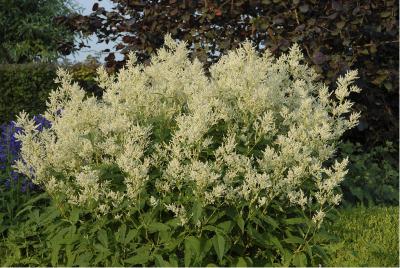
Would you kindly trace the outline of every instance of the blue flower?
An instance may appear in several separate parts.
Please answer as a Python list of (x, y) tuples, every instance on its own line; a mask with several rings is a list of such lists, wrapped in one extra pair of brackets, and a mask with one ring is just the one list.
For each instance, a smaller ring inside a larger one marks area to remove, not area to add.
[[(32, 190), (38, 190), (38, 187), (34, 185), (31, 181), (14, 171), (11, 167), (14, 163), (20, 156), (21, 143), (15, 138), (15, 134), (21, 131), (22, 129), (16, 126), (15, 122), (12, 122), (5, 124), (0, 125), (0, 175), (3, 174), (7, 178), (3, 179), (4, 181), (4, 185), (8, 190), (12, 187), (21, 187), (20, 190), (25, 193), (27, 189)], [(38, 131), (51, 127), (51, 123), (42, 115), (38, 115), (33, 117), (34, 121), (39, 126), (37, 127)]]

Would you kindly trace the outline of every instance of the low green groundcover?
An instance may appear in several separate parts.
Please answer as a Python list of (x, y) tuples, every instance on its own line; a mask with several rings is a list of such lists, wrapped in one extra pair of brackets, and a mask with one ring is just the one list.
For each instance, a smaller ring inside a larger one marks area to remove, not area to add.
[(378, 266), (376, 267), (388, 266), (399, 267), (399, 207), (374, 207), (370, 208), (362, 207), (358, 207), (340, 211), (340, 219), (332, 225), (328, 227), (330, 232), (338, 237), (338, 242), (329, 246), (332, 251), (332, 260), (329, 266)]
[[(58, 235), (71, 228), (76, 229), (66, 219), (62, 220), (58, 210), (48, 205), (48, 197), (44, 194), (32, 199), (16, 216), (12, 223), (4, 217), (0, 217), (1, 226), (6, 227), (0, 233), (0, 266), (47, 266), (53, 263), (65, 266), (71, 266), (70, 256), (83, 255), (91, 259), (95, 256), (101, 257), (102, 253), (89, 246), (98, 233), (97, 226), (81, 226), (90, 237), (72, 237), (66, 236), (66, 240), (60, 239)], [(337, 241), (327, 246), (332, 257), (331, 262), (326, 266), (390, 266), (399, 267), (398, 226), (399, 222), (398, 218), (399, 207), (358, 207), (339, 210), (340, 217), (331, 224), (325, 224), (331, 235), (335, 236)], [(89, 266), (94, 264), (83, 260), (76, 260)], [(113, 252), (113, 256), (118, 256), (124, 252)], [(82, 249), (86, 249), (87, 256), (82, 254)]]

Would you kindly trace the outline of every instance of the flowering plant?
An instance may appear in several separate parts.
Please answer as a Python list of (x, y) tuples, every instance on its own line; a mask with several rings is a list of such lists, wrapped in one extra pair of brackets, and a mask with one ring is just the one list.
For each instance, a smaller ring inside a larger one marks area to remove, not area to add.
[[(230, 52), (210, 68), (210, 77), (206, 76), (199, 61), (189, 61), (185, 43), (176, 43), (167, 35), (166, 45), (153, 56), (149, 66), (137, 64), (132, 53), (126, 67), (115, 76), (107, 74), (103, 67), (98, 70), (98, 83), (106, 90), (101, 100), (86, 95), (64, 70), (58, 71), (60, 87), (50, 94), (45, 115), (52, 127), (39, 131), (35, 122), (24, 113), (19, 114), (18, 125), (24, 130), (16, 136), (22, 144), (21, 159), (16, 162), (15, 168), (41, 186), (60, 204), (65, 213), (79, 208), (100, 220), (110, 218), (126, 226), (135, 226), (134, 245), (124, 262), (128, 264), (142, 264), (163, 263), (166, 254), (184, 254), (184, 265), (204, 265), (212, 261), (224, 265), (245, 262), (249, 265), (273, 265), (277, 263), (300, 265), (314, 264), (322, 255), (316, 235), (328, 210), (340, 202), (341, 197), (335, 189), (345, 177), (347, 160), (330, 165), (338, 140), (346, 130), (356, 125), (359, 115), (350, 112), (352, 104), (347, 98), (351, 92), (359, 92), (359, 88), (351, 84), (358, 74), (352, 70), (338, 80), (337, 87), (332, 97), (325, 85), (318, 83), (316, 73), (302, 62), (302, 54), (295, 44), (288, 53), (275, 60), (268, 51), (260, 57), (248, 42), (238, 49)], [(144, 246), (146, 258), (139, 258)]]
[[(22, 129), (16, 126), (15, 122), (11, 122), (9, 123), (0, 125), (0, 163), (1, 183), (7, 189), (19, 187), (22, 192), (26, 192), (28, 189), (31, 190), (37, 189), (32, 182), (33, 181), (28, 180), (19, 174), (14, 170), (11, 167), (14, 163), (19, 157), (20, 150), (21, 144), (15, 137), (16, 133), (20, 132)], [(34, 122), (38, 125), (38, 131), (40, 131), (44, 128), (50, 127), (50, 123), (41, 115), (38, 115), (33, 117)]]

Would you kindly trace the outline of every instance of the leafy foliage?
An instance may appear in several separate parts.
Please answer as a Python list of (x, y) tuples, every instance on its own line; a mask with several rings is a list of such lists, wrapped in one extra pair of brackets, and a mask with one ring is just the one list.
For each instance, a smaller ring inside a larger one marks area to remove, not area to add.
[[(293, 46), (287, 54), (275, 59), (268, 52), (259, 56), (250, 43), (245, 43), (240, 49), (232, 51), (210, 69), (210, 77), (205, 76), (199, 61), (189, 61), (185, 43), (176, 43), (168, 36), (165, 46), (152, 57), (152, 64), (145, 66), (137, 63), (133, 53), (126, 67), (115, 76), (107, 74), (103, 67), (98, 70), (98, 82), (105, 90), (103, 98), (88, 97), (66, 71), (59, 70), (59, 88), (50, 93), (45, 116), (51, 123), (51, 127), (38, 133), (36, 124), (24, 113), (20, 114), (17, 123), (24, 131), (16, 136), (22, 142), (21, 157), (14, 166), (17, 170), (45, 188), (63, 217), (76, 227), (68, 226), (57, 232), (52, 243), (53, 254), (51, 265), (57, 265), (65, 250), (67, 256), (71, 249), (60, 242), (73, 236), (82, 248), (82, 257), (71, 257), (70, 263), (84, 258), (83, 266), (95, 261), (95, 265), (170, 265), (203, 266), (209, 264), (224, 266), (246, 263), (253, 266), (276, 265), (315, 266), (326, 261), (320, 228), (327, 212), (341, 201), (336, 189), (346, 173), (346, 160), (328, 164), (334, 155), (336, 142), (345, 131), (357, 124), (358, 114), (350, 112), (352, 104), (346, 97), (361, 90), (352, 84), (357, 74), (354, 70), (338, 79), (334, 99), (330, 99), (327, 87), (317, 82), (315, 72), (302, 62), (302, 56), (298, 46)], [(84, 232), (89, 232), (88, 246), (78, 241)], [(122, 252), (120, 257), (111, 253)], [(94, 249), (101, 253), (90, 254)]]
[(72, 13), (76, 9), (69, 0), (0, 0), (0, 63), (24, 63), (36, 61), (51, 61), (57, 59), (60, 54), (69, 51), (73, 48), (74, 34), (65, 27), (61, 25), (56, 25), (53, 20), (56, 16), (67, 15)]
[[(91, 215), (79, 210), (74, 210), (69, 213), (65, 214), (54, 204), (49, 203), (49, 198), (45, 193), (26, 202), (13, 221), (14, 225), (7, 225), (3, 227), (3, 238), (0, 244), (0, 265), (5, 266), (78, 266), (114, 266), (145, 265), (170, 266), (223, 265), (258, 266), (269, 263), (268, 260), (275, 260), (282, 249), (289, 264), (293, 258), (293, 264), (297, 266), (305, 266), (310, 258), (313, 265), (321, 264), (324, 254), (321, 247), (315, 246), (307, 248), (307, 253), (297, 253), (293, 256), (288, 249), (296, 248), (301, 239), (293, 237), (280, 241), (269, 234), (270, 241), (266, 241), (261, 234), (254, 230), (260, 237), (258, 244), (267, 243), (270, 250), (241, 255), (242, 243), (252, 237), (243, 236), (234, 222), (223, 222), (213, 228), (210, 224), (201, 237), (196, 237), (180, 231), (176, 221), (171, 221), (166, 223), (154, 222), (150, 215), (144, 214), (141, 219), (145, 218), (146, 222), (128, 221), (124, 224), (112, 219), (89, 219)], [(288, 221), (292, 226), (303, 221)], [(276, 223), (276, 231), (283, 227)], [(274, 243), (278, 248), (272, 250)]]
[[(129, 227), (130, 224), (120, 224), (111, 219), (107, 222), (103, 220), (95, 220), (91, 222), (79, 211), (63, 216), (60, 209), (50, 202), (49, 198), (45, 193), (26, 200), (18, 210), (18, 216), (14, 218), (13, 224), (4, 225), (4, 217), (0, 219), (2, 224), (0, 243), (0, 265), (8, 266), (120, 266), (139, 265), (143, 262), (147, 265), (168, 266), (182, 266), (189, 263), (199, 263), (204, 257), (204, 251), (209, 252), (213, 250), (214, 246), (211, 239), (200, 243), (197, 238), (189, 237), (174, 250), (180, 254), (171, 253), (155, 254), (151, 246), (142, 245), (137, 242), (140, 234), (144, 237), (144, 230)], [(324, 243), (323, 247), (326, 252), (326, 265), (333, 266), (398, 266), (398, 208), (369, 207), (371, 208), (358, 207), (339, 211), (339, 217), (331, 224), (323, 224), (328, 229), (318, 236), (319, 243)], [(255, 265), (252, 256), (239, 256), (232, 259), (231, 266), (248, 266)], [(153, 224), (146, 235), (150, 236), (165, 233), (161, 230), (172, 230), (171, 224), (167, 225)], [(296, 266), (304, 266), (302, 254), (298, 254), (296, 258)], [(177, 244), (176, 237), (172, 235), (169, 248)], [(212, 263), (204, 261), (204, 266)], [(298, 220), (292, 220), (292, 224)]]
[(399, 201), (399, 166), (398, 159), (392, 155), (397, 152), (392, 143), (388, 142), (384, 145), (375, 147), (368, 151), (362, 148), (361, 144), (355, 144), (347, 142), (339, 145), (340, 154), (345, 157), (349, 157), (349, 171), (347, 175), (347, 179), (341, 185), (344, 194), (344, 198), (349, 204), (361, 203), (366, 205), (383, 204), (397, 205)]
[(47, 96), (51, 89), (55, 87), (54, 80), (56, 73), (54, 66), (46, 64), (25, 64), (23, 65), (0, 65), (0, 93), (2, 97), (0, 100), (0, 122), (8, 122), (14, 119), (17, 114), (21, 111), (24, 110), (33, 114), (39, 114), (44, 111)]
[(332, 259), (327, 265), (334, 267), (361, 267), (365, 266), (384, 267), (399, 267), (399, 207), (357, 207), (341, 211), (339, 219), (328, 227), (330, 234), (337, 236), (337, 243), (330, 244), (328, 251), (331, 253)]
[[(0, 123), (6, 123), (14, 119), (17, 114), (23, 110), (32, 115), (42, 114), (46, 107), (46, 100), (50, 91), (57, 87), (57, 83), (55, 82), (57, 65), (49, 64), (29, 63), (31, 64), (0, 64)], [(97, 85), (95, 81), (96, 74), (96, 70), (99, 64), (95, 62), (90, 62), (68, 66), (62, 66), (68, 68), (71, 72), (74, 78), (86, 91), (90, 95), (94, 94), (101, 97), (102, 91)]]
[(357, 109), (363, 112), (359, 127), (347, 135), (351, 140), (360, 142), (364, 145), (382, 144), (387, 140), (398, 141), (398, 33), (398, 5), (396, 0), (374, 1), (367, 0), (359, 1), (325, 0), (321, 1), (302, 0), (290, 1), (275, 0), (251, 1), (240, 0), (230, 1), (221, 0), (191, 1), (140, 1), (114, 0), (116, 8), (108, 11), (96, 2), (93, 7), (93, 13), (87, 16), (71, 15), (59, 21), (78, 32), (95, 33), (102, 42), (121, 41), (106, 59), (109, 67), (122, 68), (123, 62), (116, 62), (114, 53), (118, 51), (126, 55), (131, 50), (138, 51), (137, 55), (140, 61), (147, 61), (150, 55), (163, 44), (163, 36), (167, 33), (171, 33), (173, 38), (186, 41), (192, 57), (196, 57), (208, 65), (216, 61), (230, 49), (235, 48), (247, 38), (253, 41), (257, 49), (262, 51), (267, 48), (277, 55), (286, 50), (294, 43), (300, 44), (302, 50), (306, 52), (306, 60), (314, 65), (318, 72), (328, 85), (333, 85), (337, 77), (351, 68), (360, 70), (359, 85), (366, 90), (356, 98)]

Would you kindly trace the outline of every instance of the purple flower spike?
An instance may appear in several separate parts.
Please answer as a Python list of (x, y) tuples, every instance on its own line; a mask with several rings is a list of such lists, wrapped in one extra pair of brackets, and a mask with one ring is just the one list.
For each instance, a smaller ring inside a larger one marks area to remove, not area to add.
[[(21, 131), (22, 129), (16, 126), (15, 122), (11, 122), (9, 123), (0, 125), (0, 174), (4, 174), (6, 178), (0, 180), (4, 181), (4, 185), (6, 189), (11, 189), (11, 187), (16, 187), (19, 185), (21, 185), (21, 192), (26, 192), (27, 189), (32, 190), (41, 190), (34, 185), (31, 181), (14, 171), (11, 167), (14, 163), (20, 156), (21, 143), (15, 139), (15, 134)], [(42, 115), (38, 115), (33, 117), (34, 121), (39, 126), (37, 127), (38, 131), (51, 127), (51, 123)], [(21, 184), (17, 184), (20, 182)]]

